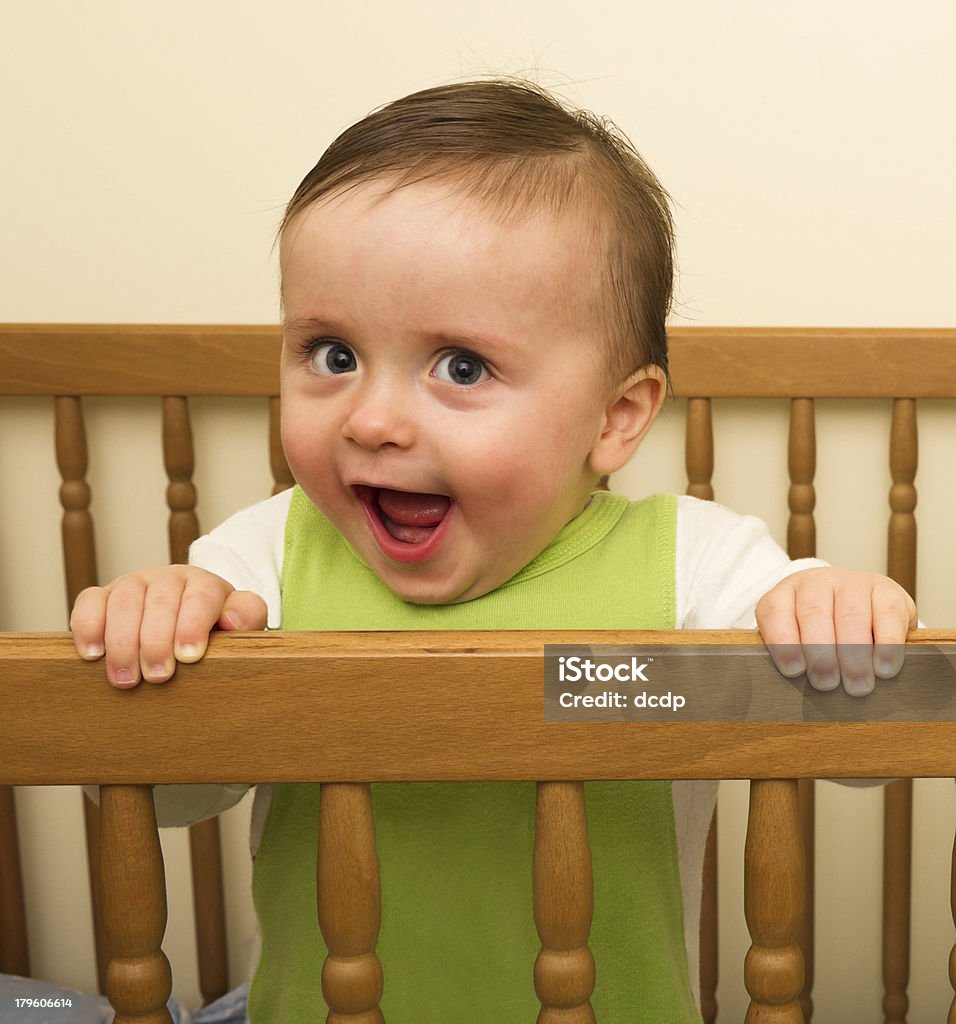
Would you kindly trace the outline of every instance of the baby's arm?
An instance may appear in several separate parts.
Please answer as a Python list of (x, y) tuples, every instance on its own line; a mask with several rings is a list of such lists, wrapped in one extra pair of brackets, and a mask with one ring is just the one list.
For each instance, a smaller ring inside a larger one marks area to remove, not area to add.
[(869, 692), (878, 678), (890, 678), (901, 669), (906, 629), (918, 625), (913, 602), (901, 587), (882, 575), (835, 569), (816, 559), (791, 561), (770, 535), (766, 525), (755, 517), (739, 515), (713, 502), (681, 497), (678, 501), (677, 571), (677, 628), (694, 629), (759, 628), (779, 670), (786, 676), (800, 675), (806, 666), (811, 682), (820, 689), (838, 687), (842, 677), (847, 691), (855, 695)]
[(173, 565), (127, 574), (102, 587), (87, 588), (78, 596), (70, 620), (77, 652), (86, 660), (95, 660), (105, 654), (107, 679), (115, 686), (126, 688), (136, 686), (142, 677), (150, 682), (164, 682), (174, 674), (176, 662), (196, 662), (205, 654), (209, 634), (215, 626), (223, 630), (260, 629), (266, 625), (266, 604), (255, 592), (237, 590), (220, 576), (195, 566)]
[(876, 678), (887, 679), (896, 676), (902, 667), (907, 630), (917, 625), (916, 605), (904, 589), (889, 578), (873, 573), (824, 567), (801, 570), (780, 581), (761, 598), (756, 607), (757, 624), (779, 671), (786, 676), (798, 676), (805, 671), (812, 685), (819, 690), (834, 690), (842, 680), (846, 692), (859, 697), (873, 691)]

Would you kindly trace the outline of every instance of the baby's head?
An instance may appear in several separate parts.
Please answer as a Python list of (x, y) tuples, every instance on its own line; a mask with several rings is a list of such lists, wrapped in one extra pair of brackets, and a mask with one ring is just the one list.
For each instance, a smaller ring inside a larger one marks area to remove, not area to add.
[(670, 308), (673, 279), (673, 228), (666, 191), (629, 141), (606, 119), (564, 106), (546, 91), (521, 80), (488, 80), (448, 85), (417, 92), (380, 108), (339, 135), (294, 192), (280, 227), (280, 237), (312, 203), (373, 179), (387, 180), (395, 187), (428, 180), (449, 184), (462, 194), (479, 200), (489, 214), (508, 219), (544, 209), (558, 216), (579, 215), (586, 230), (581, 249), (581, 273), (591, 273), (600, 292), (598, 305), (608, 372), (617, 381), (644, 365), (655, 365), (667, 372), (666, 318)]
[(585, 506), (598, 479), (620, 467), (634, 451), (661, 405), (666, 375), (665, 318), (670, 300), (672, 233), (665, 193), (632, 148), (590, 115), (568, 112), (543, 92), (521, 83), (479, 82), (419, 92), (371, 114), (337, 139), (295, 192), (280, 230), (284, 317), (282, 382), (283, 444), (296, 480), (380, 578), (400, 596), (415, 603), (449, 603), (475, 598), (501, 585), (536, 557)]

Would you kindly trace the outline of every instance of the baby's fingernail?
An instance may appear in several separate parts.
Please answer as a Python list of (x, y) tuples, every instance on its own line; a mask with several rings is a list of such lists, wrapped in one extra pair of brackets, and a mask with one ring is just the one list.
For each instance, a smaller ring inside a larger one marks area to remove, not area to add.
[(181, 662), (188, 663), (194, 662), (200, 659), (203, 653), (198, 645), (192, 644), (186, 644), (181, 646), (177, 649), (176, 656), (177, 660)]
[(224, 619), (236, 630), (241, 630), (243, 627), (241, 620), (236, 612), (232, 610), (228, 610), (223, 614)]
[(135, 685), (137, 681), (136, 675), (127, 668), (120, 668), (114, 674), (113, 681), (115, 686), (127, 688)]
[(167, 662), (160, 664), (155, 664), (148, 667), (146, 671), (146, 678), (150, 680), (155, 680), (159, 681), (164, 680), (171, 676), (173, 671), (173, 666), (171, 662)]
[(894, 646), (886, 644), (882, 649), (877, 648), (875, 660), (875, 670), (882, 678), (891, 678), (899, 673), (903, 666), (905, 650), (901, 645)]
[(811, 672), (809, 676), (811, 683), (815, 689), (822, 691), (828, 691), (836, 688), (839, 683), (839, 676), (834, 673), (828, 672)]
[(844, 688), (849, 695), (857, 697), (869, 694), (873, 690), (874, 683), (866, 677), (850, 677), (844, 679)]
[(801, 674), (806, 670), (803, 662), (799, 660), (790, 660), (785, 663), (784, 668), (784, 674), (788, 676), (797, 676)]
[(105, 652), (105, 647), (101, 644), (89, 644), (84, 649), (82, 657), (86, 659), (95, 660), (103, 656)]

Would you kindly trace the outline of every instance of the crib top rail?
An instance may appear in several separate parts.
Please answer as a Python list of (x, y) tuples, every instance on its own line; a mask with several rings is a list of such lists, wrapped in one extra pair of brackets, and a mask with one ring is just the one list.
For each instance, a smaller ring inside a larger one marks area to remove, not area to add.
[[(956, 330), (949, 328), (792, 328), (676, 327), (669, 329), (671, 377), (678, 397), (734, 397), (927, 398), (956, 397)], [(170, 325), (0, 324), (0, 395), (79, 395), (276, 396), (279, 390), (278, 359), (281, 337), (278, 326)]]
[[(554, 723), (544, 721), (542, 651), (543, 643), (637, 643), (646, 651), (654, 644), (759, 644), (756, 632), (681, 631), (662, 633), (502, 633), (215, 634), (203, 662), (181, 667), (171, 683), (123, 692), (106, 685), (101, 664), (80, 663), (67, 634), (0, 634), (0, 783), (29, 784), (434, 780), (489, 779), (567, 780), (605, 778), (941, 777), (956, 775), (956, 722), (729, 723), (651, 722)], [(956, 629), (911, 632), (912, 647), (931, 645), (956, 668)], [(787, 686), (767, 662), (767, 686)]]

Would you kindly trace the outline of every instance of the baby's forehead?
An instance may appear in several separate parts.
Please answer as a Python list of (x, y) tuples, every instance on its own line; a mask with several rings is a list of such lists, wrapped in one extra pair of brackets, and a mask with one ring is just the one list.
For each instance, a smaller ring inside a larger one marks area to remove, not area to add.
[(294, 228), (322, 208), (339, 208), (345, 217), (361, 218), (391, 198), (410, 191), (477, 221), (487, 221), (503, 226), (518, 226), (533, 219), (551, 223), (556, 233), (570, 223), (590, 238), (605, 233), (612, 216), (609, 205), (598, 184), (583, 174), (556, 185), (516, 167), (506, 174), (499, 165), (491, 165), (487, 168), (459, 167), (395, 171), (380, 175), (364, 175), (344, 182), (306, 204), (283, 225), (280, 241), (284, 246), (295, 233)]

